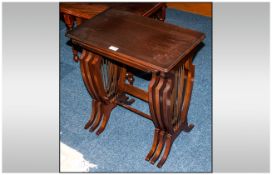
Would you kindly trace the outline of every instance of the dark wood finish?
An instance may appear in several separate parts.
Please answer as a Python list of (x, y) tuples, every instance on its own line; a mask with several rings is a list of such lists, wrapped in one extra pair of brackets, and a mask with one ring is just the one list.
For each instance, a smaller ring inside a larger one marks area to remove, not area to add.
[(130, 84), (125, 84), (124, 87), (124, 89), (121, 89), (125, 92), (138, 98), (142, 100), (147, 102), (148, 100), (148, 92), (145, 91)]
[[(109, 71), (106, 73), (104, 71), (102, 76), (101, 66), (103, 62), (101, 56), (92, 53), (84, 50), (81, 56), (80, 63), (81, 71), (84, 82), (90, 94), (93, 99), (92, 105), (93, 109), (91, 116), (89, 120), (86, 124), (84, 128), (87, 129), (91, 126), (90, 131), (92, 132), (97, 129), (100, 123), (102, 124), (96, 133), (98, 135), (103, 132), (109, 119), (112, 108), (116, 107), (116, 103), (112, 103), (115, 99), (117, 95), (117, 77), (119, 76), (118, 67), (112, 63), (105, 64), (108, 68)], [(101, 77), (105, 74), (107, 74), (107, 79)], [(105, 87), (106, 82), (109, 84)]]
[(86, 3), (82, 2), (78, 3), (70, 3), (66, 2), (64, 3), (60, 3), (60, 12), (66, 14), (76, 17), (84, 19), (90, 19), (98, 14), (103, 12), (108, 9), (113, 8), (122, 11), (128, 11), (138, 15), (144, 16), (148, 16), (152, 15), (156, 11), (166, 6), (166, 4), (164, 3)]
[[(131, 13), (111, 9), (99, 15), (88, 21), (66, 34), (71, 38), (73, 43), (80, 45), (83, 49), (80, 61), (83, 80), (89, 92), (93, 99), (92, 104), (92, 113), (90, 119), (85, 125), (85, 129), (90, 128), (90, 131), (95, 131), (101, 122), (100, 128), (95, 132), (98, 135), (103, 132), (109, 119), (111, 111), (118, 105), (119, 105), (152, 121), (155, 127), (152, 147), (146, 157), (146, 160), (153, 164), (158, 162), (157, 167), (161, 168), (167, 159), (173, 142), (182, 131), (189, 132), (195, 125), (189, 124), (187, 117), (193, 86), (195, 66), (192, 63), (193, 56), (196, 51), (196, 47), (204, 38), (204, 34), (139, 16)], [(151, 73), (152, 77), (148, 87), (148, 92), (133, 86), (133, 81), (130, 74), (127, 70), (128, 66), (142, 70)], [(135, 100), (127, 96), (128, 93), (148, 103), (150, 110), (150, 115), (144, 113), (130, 106)], [(114, 46), (120, 49), (113, 51), (108, 47)]]
[(152, 117), (151, 116), (147, 114), (132, 107), (126, 104), (121, 103), (118, 101), (117, 100), (117, 104), (133, 112), (138, 114), (138, 115), (142, 116), (147, 119), (152, 120)]
[(132, 85), (133, 85), (135, 79), (134, 78), (132, 73), (131, 72), (127, 72), (126, 77), (126, 78), (131, 86)]
[[(192, 63), (192, 55), (187, 55), (185, 64), (179, 65), (171, 72), (167, 73), (153, 73), (152, 79), (149, 88), (149, 103), (152, 119), (153, 117), (153, 122), (156, 128), (154, 135), (154, 140), (153, 145), (151, 149), (146, 158), (148, 160), (153, 164), (156, 162), (162, 151), (164, 146), (166, 148), (163, 155), (157, 166), (160, 167), (163, 165), (167, 158), (171, 148), (171, 146), (175, 139), (180, 133), (182, 130), (188, 132), (194, 127), (192, 124), (188, 125), (187, 116), (192, 89), (194, 74), (194, 66)], [(160, 139), (158, 139), (158, 130), (165, 132), (160, 132)]]
[[(87, 21), (76, 29), (78, 30), (68, 31), (67, 36), (73, 39), (74, 42), (95, 52), (102, 54), (107, 57), (114, 59), (133, 67), (146, 71), (159, 71), (168, 72), (200, 43), (204, 38), (203, 32), (202, 33), (168, 24), (147, 18), (143, 18), (128, 12), (113, 10), (109, 10), (98, 15), (91, 20)], [(110, 50), (111, 45), (120, 49), (116, 51)]]
[(109, 4), (105, 3), (81, 3), (83, 2), (77, 3), (73, 3), (63, 2), (65, 3), (60, 3), (60, 12), (64, 14), (69, 15), (80, 18), (85, 19), (90, 19), (100, 13), (108, 9), (109, 8)]
[[(65, 2), (67, 3), (60, 3), (60, 13), (63, 14), (64, 21), (67, 27), (68, 31), (72, 29), (74, 26), (78, 26), (79, 25), (84, 21), (88, 19), (90, 19), (99, 14), (107, 10), (112, 8), (124, 11), (128, 11), (138, 15), (149, 17), (163, 21), (165, 20), (166, 3), (81, 3), (69, 3)], [(73, 47), (72, 46), (73, 53), (73, 57), (74, 61), (78, 62), (79, 58), (78, 55), (78, 51)]]

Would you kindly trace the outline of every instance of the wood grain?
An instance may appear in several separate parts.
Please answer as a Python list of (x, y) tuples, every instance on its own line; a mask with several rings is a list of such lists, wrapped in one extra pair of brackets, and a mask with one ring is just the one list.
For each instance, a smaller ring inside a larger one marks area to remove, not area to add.
[(159, 9), (166, 5), (163, 3), (86, 3), (81, 2), (77, 3), (70, 3), (66, 2), (64, 3), (60, 3), (60, 12), (66, 14), (85, 19), (89, 19), (107, 10), (112, 8), (123, 11), (128, 11), (138, 15), (145, 16), (149, 16)]
[[(205, 38), (203, 33), (184, 28), (143, 17), (127, 12), (110, 9), (110, 10), (100, 14), (84, 23), (75, 29), (67, 32), (67, 36), (71, 38), (73, 42), (105, 56), (139, 69), (145, 70), (168, 72), (190, 52), (194, 48)], [(112, 46), (113, 46), (119, 49), (115, 51), (108, 48)]]
[[(71, 30), (73, 27), (78, 26), (84, 21), (92, 18), (100, 13), (101, 13), (111, 8), (117, 9), (119, 10), (128, 11), (138, 15), (144, 16), (160, 20), (160, 21), (164, 21), (165, 20), (166, 10), (166, 3), (86, 3), (82, 2), (72, 3), (64, 2), (66, 3), (60, 3), (60, 13), (63, 14), (63, 18), (68, 30)], [(74, 62), (78, 62), (79, 58), (78, 55), (78, 50), (72, 46), (73, 56)]]

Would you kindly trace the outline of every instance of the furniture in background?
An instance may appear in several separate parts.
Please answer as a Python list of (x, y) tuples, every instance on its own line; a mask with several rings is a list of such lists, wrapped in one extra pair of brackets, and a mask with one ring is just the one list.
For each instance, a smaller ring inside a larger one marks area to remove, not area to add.
[(185, 11), (191, 13), (192, 13), (209, 17), (212, 17), (212, 2), (168, 2), (167, 5), (167, 7), (172, 8), (179, 9), (177, 10)]
[[(192, 129), (194, 125), (188, 124), (187, 117), (193, 86), (195, 66), (192, 63), (192, 59), (198, 48), (198, 46), (205, 37), (203, 33), (160, 22), (124, 11), (110, 9), (85, 22), (78, 27), (68, 32), (66, 36), (70, 38), (74, 44), (78, 45), (84, 49), (79, 60), (83, 79), (88, 91), (92, 98), (92, 112), (85, 128), (92, 132), (96, 131), (97, 135), (101, 134), (104, 130), (110, 117), (111, 111), (118, 105), (138, 114), (143, 117), (152, 121), (155, 127), (153, 144), (145, 159), (153, 164), (160, 158), (157, 167), (162, 167), (167, 158), (171, 148), (172, 144), (181, 131), (188, 132)], [(138, 88), (126, 82), (126, 71), (131, 67), (152, 74), (152, 77), (147, 91)], [(132, 107), (134, 100), (128, 97), (127, 93), (148, 103), (150, 110), (150, 115)]]
[[(92, 18), (98, 14), (104, 12), (104, 11), (112, 8), (120, 10), (127, 11), (134, 13), (138, 15), (154, 18), (163, 21), (165, 20), (166, 7), (166, 3), (69, 3), (65, 2), (67, 3), (60, 3), (60, 12), (62, 15), (65, 23), (67, 27), (67, 30), (71, 30), (74, 26), (78, 26), (79, 25), (84, 21)], [(79, 58), (78, 55), (78, 50), (73, 47), (72, 46), (73, 56), (74, 60), (77, 62)]]

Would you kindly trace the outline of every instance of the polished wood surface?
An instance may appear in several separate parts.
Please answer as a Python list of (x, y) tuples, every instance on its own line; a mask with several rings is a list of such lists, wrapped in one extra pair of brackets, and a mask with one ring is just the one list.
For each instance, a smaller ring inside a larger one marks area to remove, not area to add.
[[(138, 15), (144, 16), (160, 20), (160, 21), (164, 21), (165, 20), (166, 10), (166, 3), (84, 3), (80, 2), (74, 3), (69, 3), (65, 2), (67, 3), (60, 3), (60, 12), (62, 15), (68, 31), (72, 29), (73, 27), (78, 26), (84, 21), (92, 18), (100, 13), (104, 12), (106, 10), (113, 8), (113, 9), (117, 9), (123, 11), (128, 11)], [(78, 61), (79, 60), (78, 53), (78, 49), (72, 47), (74, 61)]]
[[(99, 135), (103, 132), (109, 120), (111, 111), (118, 105), (119, 105), (143, 117), (152, 121), (154, 125), (154, 136), (152, 145), (145, 159), (152, 164), (157, 162), (157, 167), (161, 168), (167, 159), (171, 149), (172, 144), (182, 131), (187, 132), (191, 131), (194, 125), (189, 123), (187, 118), (193, 87), (195, 67), (192, 62), (197, 46), (204, 38), (204, 34), (197, 32), (143, 17), (135, 14), (112, 9), (100, 14), (76, 28), (68, 32), (67, 36), (72, 39), (72, 42), (81, 46), (84, 49), (80, 58), (81, 74), (86, 87), (92, 98), (92, 112), (84, 128)], [(151, 79), (147, 91), (138, 88), (133, 85), (132, 73), (127, 71), (131, 68), (139, 69), (151, 74)], [(132, 107), (135, 99), (127, 96), (127, 93), (148, 103), (150, 110), (150, 115)], [(114, 51), (108, 48), (111, 46), (119, 47)]]
[[(111, 9), (99, 15), (79, 26), (77, 29), (67, 33), (68, 37), (72, 38), (74, 42), (84, 47), (88, 47), (96, 52), (102, 53), (106, 56), (110, 57), (114, 55), (118, 61), (143, 70), (162, 71), (167, 72), (170, 70), (179, 62), (197, 45), (204, 39), (204, 34), (199, 32), (175, 26), (170, 24), (162, 23), (158, 21), (147, 18), (143, 18), (128, 12), (120, 11)], [(114, 51), (109, 48), (116, 47), (118, 50)]]
[(164, 6), (164, 3), (81, 3), (70, 3), (66, 2), (64, 3), (60, 3), (60, 12), (66, 14), (67, 14), (85, 19), (89, 19), (106, 10), (112, 8), (123, 11), (127, 11), (143, 16), (148, 16), (163, 6)]
[(196, 14), (209, 17), (212, 17), (212, 2), (170, 2), (166, 5), (170, 8), (174, 8), (178, 10), (184, 11)]

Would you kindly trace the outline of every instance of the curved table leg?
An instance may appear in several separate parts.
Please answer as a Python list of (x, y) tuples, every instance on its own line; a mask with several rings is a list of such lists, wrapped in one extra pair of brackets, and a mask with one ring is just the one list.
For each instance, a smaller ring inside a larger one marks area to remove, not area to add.
[[(90, 118), (86, 124), (84, 128), (86, 129), (90, 128), (90, 133), (98, 129), (96, 133), (97, 135), (101, 134), (104, 130), (110, 117), (110, 113), (116, 106), (115, 100), (117, 96), (117, 90), (118, 92), (117, 83), (118, 79), (114, 79), (111, 77), (118, 77), (119, 72), (117, 66), (110, 62), (105, 62), (101, 56), (97, 55), (85, 50), (83, 50), (80, 60), (80, 64), (82, 76), (84, 82), (87, 89), (89, 93), (93, 99), (92, 104), (92, 112)], [(102, 65), (106, 67), (105, 69), (101, 69)], [(109, 69), (110, 66), (110, 71)]]
[[(192, 58), (190, 55), (187, 59), (186, 63), (176, 67), (172, 72), (166, 73), (153, 73), (151, 82), (150, 82), (148, 90), (149, 94), (149, 103), (150, 111), (155, 128), (153, 144), (151, 149), (146, 157), (146, 160), (153, 164), (161, 157), (157, 166), (157, 167), (161, 168), (167, 159), (171, 149), (172, 144), (181, 131), (189, 132), (193, 127), (193, 125), (188, 125), (187, 118), (188, 110), (192, 92), (194, 75), (194, 66), (192, 63)], [(165, 151), (162, 153), (163, 149)]]
[(104, 116), (102, 120), (100, 128), (97, 130), (96, 134), (99, 135), (103, 132), (105, 128), (110, 117), (110, 114), (112, 110), (116, 105), (109, 103), (111, 104), (106, 105), (102, 108), (104, 108)]
[(154, 134), (153, 142), (152, 147), (150, 151), (146, 157), (145, 160), (148, 161), (149, 161), (152, 156), (154, 155), (155, 151), (157, 148), (159, 141), (159, 131), (161, 131), (157, 128), (156, 127)]
[(93, 100), (92, 103), (92, 112), (89, 120), (85, 125), (84, 129), (88, 129), (93, 123), (96, 117), (97, 113), (98, 106), (100, 106), (100, 102), (98, 102), (95, 100)]
[(165, 149), (164, 153), (161, 159), (157, 165), (158, 168), (161, 168), (165, 162), (168, 157), (172, 144), (173, 141), (172, 136), (171, 134), (167, 134), (166, 138)]
[(153, 156), (153, 157), (150, 161), (151, 164), (154, 164), (158, 159), (163, 149), (165, 140), (165, 132), (161, 130), (159, 134), (159, 141), (158, 145), (156, 149), (156, 151)]
[(98, 113), (93, 124), (89, 130), (91, 132), (93, 132), (98, 126), (99, 125), (102, 118), (103, 112), (104, 112), (102, 103), (101, 102), (98, 108)]
[(188, 124), (187, 113), (188, 115), (189, 106), (191, 98), (193, 86), (194, 81), (194, 77), (195, 67), (192, 63), (192, 56), (185, 64), (185, 68), (188, 72), (187, 77), (187, 84), (185, 94), (182, 111), (181, 110), (181, 115), (180, 130), (184, 131), (185, 132), (189, 132), (193, 129), (194, 125), (192, 124)]

